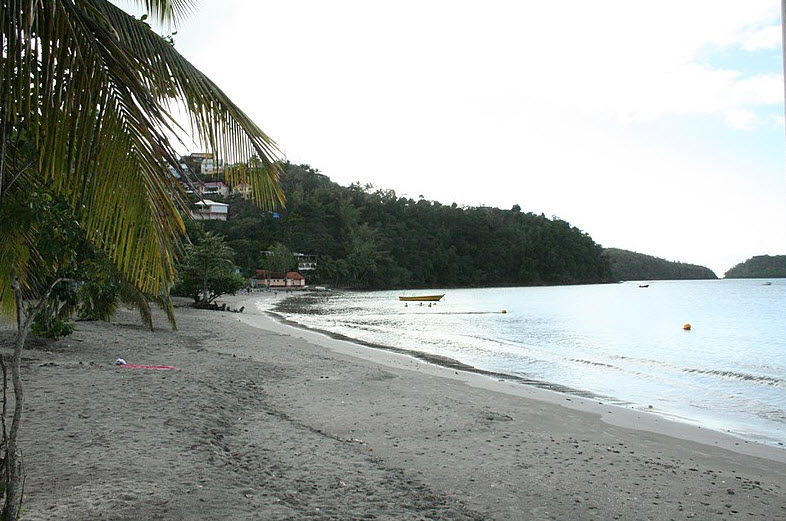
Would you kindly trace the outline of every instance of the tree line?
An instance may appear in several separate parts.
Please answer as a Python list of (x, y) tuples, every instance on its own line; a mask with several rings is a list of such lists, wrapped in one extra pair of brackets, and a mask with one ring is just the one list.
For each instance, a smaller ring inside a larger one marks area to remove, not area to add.
[(234, 251), (236, 264), (248, 275), (268, 262), (260, 252), (282, 249), (319, 256), (318, 269), (308, 273), (309, 282), (352, 288), (375, 289), (407, 287), (440, 287), (596, 283), (612, 281), (610, 265), (601, 248), (589, 235), (561, 219), (522, 211), (518, 204), (508, 211), (496, 208), (444, 205), (436, 201), (398, 197), (394, 191), (358, 184), (342, 187), (309, 166), (285, 162), (279, 182), (287, 199), (286, 208), (277, 213), (264, 211), (238, 198), (230, 198), (229, 220), (225, 221), (206, 221), (200, 224), (207, 230), (223, 236)]
[(606, 248), (605, 254), (610, 263), (612, 274), (615, 280), (680, 280), (717, 279), (715, 273), (708, 268), (701, 266), (679, 262), (671, 261), (635, 252), (614, 248)]

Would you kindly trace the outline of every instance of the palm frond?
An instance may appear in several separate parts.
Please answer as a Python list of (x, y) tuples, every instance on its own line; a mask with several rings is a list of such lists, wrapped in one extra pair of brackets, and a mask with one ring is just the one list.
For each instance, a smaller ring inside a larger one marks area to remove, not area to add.
[(154, 19), (163, 24), (170, 23), (177, 23), (183, 18), (191, 12), (194, 6), (195, 2), (191, 0), (138, 0), (134, 3), (145, 7), (146, 11), (151, 14)]
[(171, 298), (172, 297), (168, 294), (157, 296), (154, 300), (161, 308), (165, 312), (168, 321), (173, 331), (177, 331), (177, 324), (174, 309), (174, 305)]
[(136, 287), (124, 280), (121, 285), (120, 298), (121, 302), (122, 302), (130, 307), (139, 311), (143, 324), (151, 330), (153, 330), (152, 313), (149, 300), (146, 295), (138, 291)]

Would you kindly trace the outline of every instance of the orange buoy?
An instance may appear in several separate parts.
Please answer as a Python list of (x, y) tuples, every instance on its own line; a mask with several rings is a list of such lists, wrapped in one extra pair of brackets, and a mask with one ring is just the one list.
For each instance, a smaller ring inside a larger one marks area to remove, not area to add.
[(502, 309), (501, 312), (501, 314), (505, 314), (508, 312), (504, 309)]
[(692, 330), (691, 329), (691, 324), (689, 323), (685, 323), (683, 326), (683, 330), (688, 331)]

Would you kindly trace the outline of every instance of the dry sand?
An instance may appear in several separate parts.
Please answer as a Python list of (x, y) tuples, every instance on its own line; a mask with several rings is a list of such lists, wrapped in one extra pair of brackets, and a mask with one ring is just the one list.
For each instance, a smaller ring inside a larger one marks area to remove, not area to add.
[[(133, 311), (121, 311), (113, 323), (80, 323), (72, 336), (57, 342), (34, 342), (25, 353), (24, 367), (27, 395), (22, 440), (28, 476), (25, 488), (24, 519), (319, 520), (579, 520), (786, 519), (786, 452), (635, 411), (423, 363), (406, 356), (365, 348), (279, 324), (246, 305), (245, 314), (178, 309), (180, 331), (170, 332), (160, 315), (155, 333), (145, 329)], [(114, 367), (117, 356), (135, 364), (175, 365), (178, 371), (155, 371)], [(0, 340), (7, 347), (11, 328), (5, 323)]]

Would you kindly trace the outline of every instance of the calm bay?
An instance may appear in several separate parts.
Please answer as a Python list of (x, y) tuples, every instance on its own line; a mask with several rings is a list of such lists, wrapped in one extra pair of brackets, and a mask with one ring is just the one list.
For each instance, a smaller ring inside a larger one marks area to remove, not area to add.
[[(259, 305), (303, 326), (349, 337), (367, 343), (452, 359), (475, 368), (565, 392), (598, 398), (769, 444), (786, 444), (786, 279), (749, 279), (739, 280), (671, 281), (575, 286), (465, 289), (430, 289), (407, 291), (304, 293), (261, 300)], [(446, 294), (438, 304), (398, 301), (398, 295)]]

